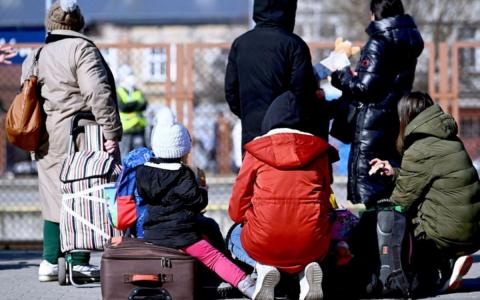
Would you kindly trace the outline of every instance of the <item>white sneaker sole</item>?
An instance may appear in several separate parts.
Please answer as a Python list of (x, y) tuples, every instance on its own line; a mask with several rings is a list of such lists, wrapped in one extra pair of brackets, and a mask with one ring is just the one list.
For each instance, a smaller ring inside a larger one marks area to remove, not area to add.
[(310, 263), (305, 269), (305, 276), (307, 280), (309, 286), (309, 290), (305, 296), (304, 300), (323, 300), (323, 288), (322, 290), (323, 273), (321, 267), (316, 263)]
[(462, 283), (463, 276), (467, 274), (471, 267), (473, 263), (473, 257), (469, 255), (467, 256), (463, 256), (457, 259), (454, 265), (454, 266), (451, 277), (442, 290), (446, 292), (452, 292), (460, 288)]
[(40, 275), (39, 274), (38, 279), (40, 282), (44, 282), (57, 281), (58, 279), (58, 275)]
[(257, 293), (254, 293), (253, 298), (253, 300), (274, 300), (274, 293), (275, 287), (279, 282), (281, 277), (280, 272), (276, 269), (272, 269), (267, 273), (263, 279), (263, 282), (261, 282), (261, 286)]

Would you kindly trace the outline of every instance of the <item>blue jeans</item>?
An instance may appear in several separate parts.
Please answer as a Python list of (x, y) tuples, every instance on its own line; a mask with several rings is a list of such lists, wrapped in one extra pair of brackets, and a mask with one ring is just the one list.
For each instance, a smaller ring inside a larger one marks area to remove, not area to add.
[(230, 238), (228, 241), (228, 248), (235, 258), (253, 267), (255, 267), (257, 262), (250, 257), (242, 246), (240, 237), (243, 226), (241, 224), (237, 224), (231, 232)]

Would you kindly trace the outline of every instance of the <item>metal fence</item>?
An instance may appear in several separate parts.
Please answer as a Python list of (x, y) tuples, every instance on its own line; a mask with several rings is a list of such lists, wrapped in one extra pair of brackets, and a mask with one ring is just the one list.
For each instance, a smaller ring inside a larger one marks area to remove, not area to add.
[[(147, 119), (152, 120), (156, 110), (162, 105), (167, 105), (175, 111), (178, 119), (188, 127), (193, 137), (192, 163), (207, 171), (210, 190), (210, 204), (208, 214), (214, 216), (225, 230), (230, 224), (225, 212), (237, 167), (234, 162), (235, 126), (238, 120), (229, 110), (224, 100), (224, 90), (223, 83), (230, 44), (99, 44), (105, 58), (112, 69), (121, 87), (126, 65), (135, 76), (138, 88), (143, 91), (149, 103), (146, 113)], [(416, 88), (429, 91), (444, 108), (455, 116), (460, 126), (460, 134), (475, 162), (480, 163), (480, 81), (480, 43), (456, 43), (452, 45), (443, 44), (439, 45), (427, 44), (417, 69)], [(0, 242), (42, 240), (40, 209), (37, 197), (37, 183), (35, 173), (35, 165), (28, 161), (29, 155), (7, 144), (3, 125), (0, 129)], [(20, 65), (0, 66), (0, 102), (4, 111), (19, 88)], [(312, 60), (316, 62), (327, 56), (333, 45), (328, 43), (311, 43)], [(333, 144), (341, 150), (343, 161), (335, 165), (335, 175), (345, 175), (348, 147), (333, 139)], [(345, 199), (345, 179), (339, 178), (334, 188), (340, 199)], [(39, 45), (17, 45), (22, 57)], [(4, 112), (0, 112), (0, 120), (3, 124)], [(147, 129), (147, 141), (150, 130)]]

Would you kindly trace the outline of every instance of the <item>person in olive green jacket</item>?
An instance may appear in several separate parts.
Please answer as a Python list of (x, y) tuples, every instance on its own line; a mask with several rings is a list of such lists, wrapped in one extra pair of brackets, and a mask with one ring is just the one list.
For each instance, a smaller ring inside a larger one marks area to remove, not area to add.
[[(454, 290), (459, 287), (463, 276), (467, 273), (472, 263), (471, 254), (480, 249), (480, 187), (478, 174), (461, 140), (457, 137), (458, 127), (452, 116), (443, 112), (440, 106), (434, 103), (427, 93), (414, 92), (402, 99), (398, 105), (398, 113), (400, 121), (400, 132), (397, 145), (403, 156), (400, 169), (393, 169), (389, 162), (376, 159), (371, 161), (372, 168), (371, 174), (378, 172), (382, 175), (394, 176), (395, 186), (391, 199), (395, 204), (404, 208), (408, 215), (413, 232), (418, 260), (414, 260), (425, 266), (430, 258), (431, 265), (442, 272), (442, 290)], [(449, 263), (447, 268), (441, 263), (448, 259)]]

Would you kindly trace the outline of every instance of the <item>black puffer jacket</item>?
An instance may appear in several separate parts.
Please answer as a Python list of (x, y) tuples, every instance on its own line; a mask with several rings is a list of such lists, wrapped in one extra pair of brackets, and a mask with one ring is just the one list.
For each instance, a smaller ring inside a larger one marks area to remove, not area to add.
[(364, 203), (368, 206), (374, 205), (378, 199), (389, 197), (393, 189), (393, 183), (384, 177), (368, 175), (370, 159), (377, 158), (388, 160), (398, 166), (400, 159), (395, 146), (398, 130), (397, 104), (404, 93), (411, 91), (414, 80), (417, 59), (423, 51), (424, 43), (412, 17), (408, 15), (403, 15), (372, 22), (366, 30), (370, 38), (362, 51), (360, 61), (355, 72), (359, 73), (355, 77), (349, 68), (332, 73), (332, 85), (343, 91), (345, 97), (356, 104), (357, 112), (355, 122), (354, 138), (349, 159), (348, 199), (355, 203)]
[(200, 211), (205, 208), (208, 203), (208, 197), (207, 190), (199, 187), (194, 174), (192, 170), (186, 166), (182, 164), (156, 158), (154, 158), (147, 164), (137, 168), (137, 175), (136, 182), (138, 191), (140, 195), (148, 204), (147, 209), (148, 215), (144, 223), (144, 239), (157, 245), (173, 248), (182, 248), (190, 245), (200, 240), (201, 237), (195, 225), (195, 220)]
[[(297, 0), (255, 0), (254, 12), (255, 28), (239, 37), (234, 42), (230, 51), (225, 81), (225, 87), (226, 99), (232, 112), (242, 119), (242, 144), (244, 145), (256, 137), (262, 135), (261, 126), (265, 113), (275, 98), (287, 91), (291, 91), (299, 101), (306, 102), (300, 106), (306, 113), (313, 110), (307, 106), (313, 105), (315, 92), (318, 88), (314, 75), (309, 48), (303, 40), (293, 33)], [(319, 135), (327, 135), (327, 127), (328, 121), (316, 115), (316, 125), (303, 130)], [(304, 117), (305, 123), (310, 118)]]

